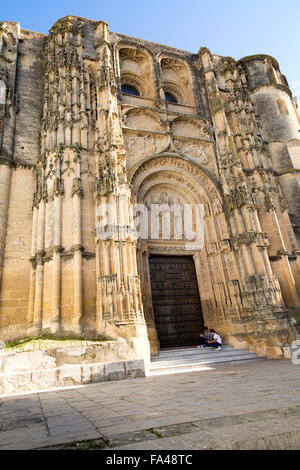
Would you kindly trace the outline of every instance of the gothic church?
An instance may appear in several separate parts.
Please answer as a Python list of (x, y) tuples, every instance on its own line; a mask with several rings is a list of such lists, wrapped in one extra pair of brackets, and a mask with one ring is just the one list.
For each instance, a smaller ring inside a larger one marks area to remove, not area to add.
[[(300, 161), (299, 116), (286, 79), (274, 58), (266, 55), (249, 56), (239, 60), (220, 56), (203, 47), (195, 54), (108, 31), (108, 23), (70, 16), (57, 20), (47, 36), (23, 29), (16, 22), (0, 22), (0, 338), (5, 341), (47, 333), (124, 341), (131, 345), (131, 357), (147, 358), (165, 347), (196, 345), (199, 331), (204, 324), (216, 329), (228, 343), (238, 348), (244, 344), (261, 354), (279, 358), (293, 339), (300, 308)], [(162, 237), (162, 228), (145, 236), (137, 231), (134, 207), (149, 208), (152, 203), (163, 208), (157, 219), (162, 223), (166, 207), (199, 205), (203, 208), (204, 232), (202, 244), (186, 236), (176, 237), (173, 230), (180, 218), (173, 210), (170, 219), (170, 237)], [(101, 207), (110, 207), (105, 224), (101, 224)]]

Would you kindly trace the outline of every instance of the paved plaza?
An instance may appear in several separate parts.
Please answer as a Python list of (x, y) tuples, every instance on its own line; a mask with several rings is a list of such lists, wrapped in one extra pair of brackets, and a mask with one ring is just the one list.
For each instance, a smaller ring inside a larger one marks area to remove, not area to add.
[(79, 448), (94, 449), (164, 449), (168, 450), (269, 448), (274, 449), (300, 449), (300, 367), (288, 361), (270, 360), (256, 363), (212, 366), (203, 371), (101, 383), (60, 390), (4, 397), (0, 398), (0, 449), (38, 449), (42, 448), (65, 449)]

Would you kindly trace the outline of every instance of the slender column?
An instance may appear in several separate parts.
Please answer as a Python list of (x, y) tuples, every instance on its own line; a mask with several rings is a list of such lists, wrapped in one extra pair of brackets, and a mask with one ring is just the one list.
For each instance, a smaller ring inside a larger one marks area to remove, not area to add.
[(132, 243), (131, 250), (132, 269), (132, 273), (135, 275), (138, 275), (137, 266), (137, 264), (136, 243)]
[(43, 284), (44, 264), (43, 260), (44, 252), (44, 246), (45, 224), (45, 204), (42, 199), (39, 204), (38, 211), (38, 220), (37, 241), (36, 264), (36, 273), (35, 296), (34, 323), (34, 328), (38, 333), (42, 327), (42, 314), (43, 292)]
[(80, 195), (74, 193), (73, 200), (73, 236), (74, 244), (73, 248), (74, 252), (74, 314), (73, 323), (74, 331), (81, 332), (80, 321), (82, 314), (82, 250), (81, 241), (82, 243), (81, 234), (81, 200)]
[(102, 317), (102, 305), (101, 292), (99, 279), (102, 273), (101, 272), (101, 265), (102, 267), (101, 258), (102, 251), (98, 242), (95, 246), (96, 254), (96, 330), (100, 329), (101, 325)]
[(31, 326), (34, 320), (34, 314), (35, 294), (36, 272), (36, 268), (34, 264), (36, 260), (35, 259), (36, 252), (37, 248), (37, 237), (38, 215), (38, 210), (36, 206), (34, 206), (33, 209), (32, 237), (31, 252), (30, 280), (29, 293), (28, 321)]
[[(110, 271), (113, 275), (117, 275), (116, 258), (115, 240), (111, 240), (109, 245), (108, 247), (109, 253), (110, 267)], [(118, 314), (117, 305), (117, 297), (116, 286), (114, 283), (112, 290), (112, 307), (114, 316)]]
[(128, 269), (127, 260), (127, 246), (125, 241), (124, 240), (121, 244), (121, 264), (122, 280), (124, 283), (126, 291), (128, 289), (127, 280)]
[(54, 197), (54, 237), (52, 275), (52, 320), (54, 329), (59, 329), (61, 320), (60, 314), (61, 302), (61, 257), (60, 253), (61, 249), (61, 207), (62, 203), (60, 193)]

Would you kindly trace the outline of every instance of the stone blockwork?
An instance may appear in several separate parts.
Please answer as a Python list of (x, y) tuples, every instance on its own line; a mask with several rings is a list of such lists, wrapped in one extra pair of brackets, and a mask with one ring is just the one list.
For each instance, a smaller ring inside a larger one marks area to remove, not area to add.
[[(190, 255), (194, 258), (204, 322), (219, 331), (227, 341), (239, 348), (245, 342), (261, 353), (280, 356), (295, 334), (288, 319), (296, 321), (300, 306), (299, 242), (298, 237), (300, 214), (299, 176), (300, 142), (298, 137), (299, 117), (288, 86), (275, 59), (264, 55), (248, 57), (240, 60), (214, 55), (204, 46), (195, 54), (110, 32), (107, 23), (70, 16), (57, 20), (47, 36), (21, 29), (19, 23), (5, 22), (0, 23), (0, 273), (1, 277), (0, 336), (4, 341), (47, 332), (64, 335), (69, 333), (112, 340), (121, 338), (134, 346), (135, 358), (149, 360), (150, 348), (154, 355), (159, 349), (152, 302), (148, 257), (153, 254)], [(136, 236), (134, 203), (142, 205), (161, 204), (168, 208), (177, 204), (202, 204), (204, 208), (205, 235), (203, 245), (187, 239), (177, 239), (172, 231), (170, 240)]]
[(135, 350), (131, 348), (125, 340), (105, 342), (77, 341), (64, 341), (64, 346), (55, 341), (41, 342), (39, 349), (35, 343), (26, 347), (9, 350), (0, 354), (0, 395), (20, 393), (53, 388), (115, 380), (137, 377), (144, 377), (148, 370), (148, 366), (143, 359), (135, 359)]

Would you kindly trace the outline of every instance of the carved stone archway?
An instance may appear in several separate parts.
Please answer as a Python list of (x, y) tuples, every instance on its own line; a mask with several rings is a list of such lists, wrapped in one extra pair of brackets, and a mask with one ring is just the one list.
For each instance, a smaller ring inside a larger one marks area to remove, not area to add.
[[(228, 243), (223, 241), (229, 239), (227, 225), (222, 205), (222, 197), (216, 182), (202, 168), (179, 156), (169, 154), (147, 158), (134, 171), (131, 178), (133, 199), (140, 205), (160, 204), (164, 205), (185, 204), (203, 205), (204, 227), (204, 245), (200, 246), (197, 240), (174, 239), (172, 230), (170, 239), (152, 239), (150, 230), (148, 239), (140, 239), (137, 257), (142, 289), (145, 316), (148, 326), (149, 338), (153, 354), (157, 353), (159, 346), (156, 334), (153, 313), (148, 258), (150, 254), (187, 255), (192, 255), (194, 259), (204, 321), (211, 327), (218, 329), (221, 333), (227, 335), (231, 334), (232, 328), (231, 319), (239, 316), (240, 310), (239, 300), (237, 296), (233, 295), (239, 287), (238, 272)], [(234, 280), (229, 281), (228, 270), (231, 269), (231, 276)]]

